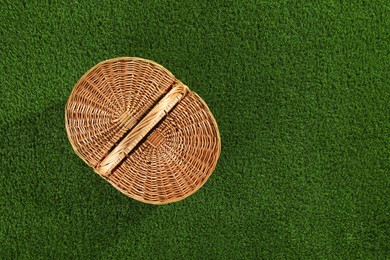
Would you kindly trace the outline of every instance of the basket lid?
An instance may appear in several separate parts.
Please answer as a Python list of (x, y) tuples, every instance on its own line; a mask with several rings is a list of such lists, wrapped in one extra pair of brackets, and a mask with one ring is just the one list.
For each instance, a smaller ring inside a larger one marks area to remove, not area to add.
[(124, 57), (103, 61), (92, 68), (77, 82), (66, 104), (65, 114), (67, 135), (75, 152), (102, 177), (126, 195), (143, 202), (155, 204), (162, 204), (177, 201), (188, 196), (200, 188), (206, 181), (213, 171), (220, 154), (220, 136), (215, 119), (204, 101), (162, 66), (150, 60)]

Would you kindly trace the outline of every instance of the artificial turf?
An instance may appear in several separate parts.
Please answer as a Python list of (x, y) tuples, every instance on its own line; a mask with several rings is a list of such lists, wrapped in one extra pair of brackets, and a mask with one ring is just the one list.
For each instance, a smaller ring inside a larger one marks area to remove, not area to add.
[[(389, 88), (390, 56), (390, 6), (388, 1), (175, 1), (10, 1), (0, 1), (0, 158), (0, 258), (101, 258), (214, 259), (297, 258), (390, 258), (390, 154)], [(162, 64), (206, 101), (218, 122), (222, 141), (222, 153), (215, 171), (207, 183), (196, 193), (183, 201), (162, 206), (144, 204), (126, 197), (103, 180), (74, 153), (67, 139), (64, 123), (64, 106), (75, 83), (87, 70), (100, 61), (121, 56), (133, 56), (147, 58)]]

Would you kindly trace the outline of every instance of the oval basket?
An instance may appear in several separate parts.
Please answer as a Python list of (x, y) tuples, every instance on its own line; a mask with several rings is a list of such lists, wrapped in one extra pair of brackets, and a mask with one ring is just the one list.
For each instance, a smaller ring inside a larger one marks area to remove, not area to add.
[(123, 57), (104, 61), (96, 65), (80, 78), (72, 91), (65, 108), (66, 131), (73, 149), (95, 172), (127, 196), (146, 203), (163, 204), (178, 201), (192, 194), (202, 186), (213, 172), (220, 154), (221, 144), (217, 123), (205, 102), (161, 65), (147, 59)]

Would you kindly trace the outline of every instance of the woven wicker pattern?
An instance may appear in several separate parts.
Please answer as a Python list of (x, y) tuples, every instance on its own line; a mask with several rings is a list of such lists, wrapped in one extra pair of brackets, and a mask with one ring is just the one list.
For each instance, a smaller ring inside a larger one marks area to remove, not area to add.
[(214, 170), (220, 154), (220, 138), (218, 128), (214, 118), (204, 101), (163, 67), (155, 62), (138, 58), (118, 58), (99, 63), (85, 74), (77, 83), (68, 100), (65, 111), (67, 133), (73, 148), (78, 155), (103, 178), (126, 195), (143, 202), (155, 204), (162, 204), (177, 201), (191, 195), (203, 185)]

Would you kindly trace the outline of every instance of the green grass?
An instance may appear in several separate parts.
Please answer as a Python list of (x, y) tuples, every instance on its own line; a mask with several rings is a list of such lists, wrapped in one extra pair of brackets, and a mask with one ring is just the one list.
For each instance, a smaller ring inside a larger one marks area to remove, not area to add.
[[(247, 1), (107, 1), (22, 1), (0, 1), (0, 159), (0, 258), (115, 258), (198, 259), (313, 258), (390, 258), (390, 252), (390, 115), (389, 111), (390, 93), (389, 75), (390, 69), (390, 5), (387, 1)], [(195, 194), (180, 202), (162, 206), (143, 204), (122, 195), (98, 176), (73, 152), (64, 128), (64, 106), (75, 83), (87, 70), (100, 61), (119, 56), (136, 56), (151, 59), (163, 65), (207, 102), (219, 125), (222, 141), (222, 153), (215, 171), (207, 183)]]

